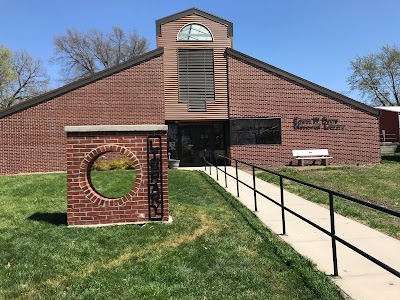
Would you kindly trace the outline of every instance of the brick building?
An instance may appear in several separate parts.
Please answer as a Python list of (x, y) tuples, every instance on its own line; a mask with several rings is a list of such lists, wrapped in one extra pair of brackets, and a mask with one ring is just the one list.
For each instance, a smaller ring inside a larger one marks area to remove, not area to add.
[(259, 165), (287, 165), (294, 162), (291, 150), (327, 148), (333, 157), (331, 164), (378, 163), (380, 159), (378, 110), (289, 73), (232, 49), (233, 26), (231, 22), (197, 9), (193, 8), (156, 21), (157, 49), (84, 79), (75, 82), (0, 112), (0, 152), (1, 174), (58, 171), (66, 170), (66, 139), (64, 126), (165, 124), (169, 125), (168, 148), (172, 158), (180, 159), (182, 166), (201, 165), (205, 148)]

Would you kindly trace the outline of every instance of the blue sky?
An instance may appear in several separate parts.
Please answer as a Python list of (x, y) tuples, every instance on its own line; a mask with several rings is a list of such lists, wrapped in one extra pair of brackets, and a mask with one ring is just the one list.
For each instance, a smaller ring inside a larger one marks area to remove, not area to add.
[[(155, 20), (194, 7), (198, 8), (233, 22), (234, 26), (234, 49), (242, 52), (294, 74), (338, 92), (348, 91), (346, 80), (350, 74), (349, 61), (357, 56), (379, 51), (383, 44), (400, 45), (400, 19), (398, 15), (400, 8), (400, 0), (337, 0), (333, 1), (317, 0), (241, 0), (150, 0), (144, 1), (128, 0), (70, 0), (66, 1), (52, 0), (0, 0), (1, 8), (0, 29), (0, 43), (13, 50), (25, 49), (33, 56), (42, 58), (56, 86), (59, 75), (59, 66), (48, 63), (53, 54), (53, 37), (64, 33), (66, 28), (73, 27), (83, 31), (92, 28), (96, 28), (107, 31), (113, 26), (119, 26), (127, 30), (135, 29), (149, 40), (151, 49), (155, 48)], [(349, 95), (357, 100), (361, 99), (356, 92)]]

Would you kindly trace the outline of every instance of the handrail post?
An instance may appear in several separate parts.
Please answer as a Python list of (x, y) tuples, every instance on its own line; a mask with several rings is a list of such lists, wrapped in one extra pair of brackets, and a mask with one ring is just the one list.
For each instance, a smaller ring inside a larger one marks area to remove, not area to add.
[(281, 203), (281, 207), (282, 225), (282, 235), (286, 235), (286, 231), (285, 216), (284, 196), (283, 181), (283, 177), (281, 176), (279, 176), (280, 180), (280, 191)]
[(335, 229), (334, 210), (333, 195), (330, 191), (329, 196), (330, 216), (331, 230), (332, 250), (333, 259), (333, 263), (334, 271), (333, 276), (338, 276), (338, 272), (337, 255), (336, 246)]
[(239, 181), (238, 176), (238, 164), (237, 160), (235, 160), (236, 176), (237, 193), (237, 197), (239, 197), (239, 183), (238, 179)]
[(206, 161), (206, 155), (207, 151), (208, 150), (204, 149), (204, 153), (203, 158), (205, 171), (206, 173), (206, 164), (207, 166)]
[(216, 170), (216, 174), (217, 182), (219, 180), (218, 173), (218, 168), (217, 159), (217, 155), (218, 154), (214, 153), (214, 159)]
[(257, 198), (256, 187), (255, 172), (255, 168), (253, 164), (252, 168), (253, 180), (253, 186), (254, 200), (254, 204), (255, 210), (257, 213)]
[(212, 166), (211, 159), (211, 153), (209, 150), (209, 174), (211, 177), (211, 164)]
[(225, 180), (225, 188), (227, 188), (227, 174), (226, 170), (227, 160), (225, 156), (224, 161), (225, 165), (224, 166)]

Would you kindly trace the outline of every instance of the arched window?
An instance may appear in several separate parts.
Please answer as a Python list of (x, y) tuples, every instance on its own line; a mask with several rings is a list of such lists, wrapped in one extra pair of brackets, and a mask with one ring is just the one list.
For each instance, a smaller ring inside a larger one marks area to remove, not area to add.
[(182, 28), (178, 35), (178, 41), (211, 41), (213, 40), (211, 32), (204, 26), (199, 24), (189, 24)]

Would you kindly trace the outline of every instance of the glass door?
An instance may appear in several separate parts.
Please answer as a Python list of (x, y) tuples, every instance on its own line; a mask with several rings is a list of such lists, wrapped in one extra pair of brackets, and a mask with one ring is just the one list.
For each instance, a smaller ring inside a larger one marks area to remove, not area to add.
[(178, 148), (180, 160), (180, 166), (192, 166), (194, 165), (195, 155), (195, 151), (196, 147), (195, 143), (196, 137), (194, 133), (196, 129), (192, 126), (181, 126), (183, 127), (179, 127), (179, 148)]
[(214, 151), (219, 153), (225, 155), (225, 135), (224, 124), (222, 123), (210, 123), (206, 124), (202, 123), (196, 124), (179, 124), (178, 129), (178, 156), (180, 160), (180, 166), (204, 166), (204, 160), (205, 150)]

